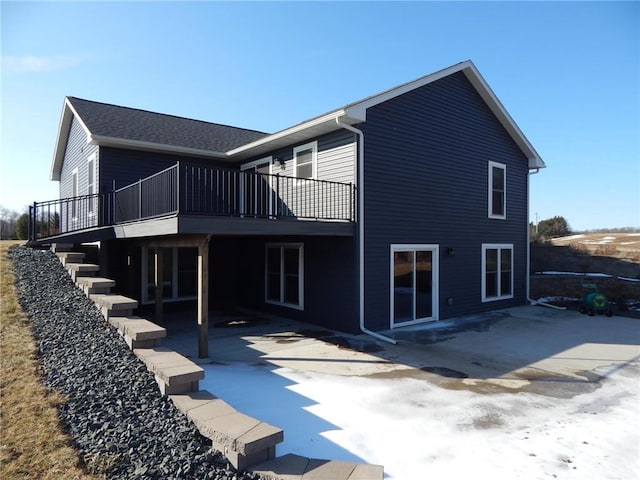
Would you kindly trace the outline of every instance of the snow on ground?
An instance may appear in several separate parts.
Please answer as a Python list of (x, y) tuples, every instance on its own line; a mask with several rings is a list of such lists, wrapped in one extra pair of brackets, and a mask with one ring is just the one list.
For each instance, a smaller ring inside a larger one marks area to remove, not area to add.
[(384, 378), (333, 375), (278, 367), (264, 363), (206, 364), (206, 376), (200, 387), (221, 397), (241, 411), (284, 429), (286, 441), (278, 447), (278, 454), (294, 453), (315, 458), (358, 461), (384, 465), (387, 479), (412, 480), (423, 478), (526, 479), (640, 479), (640, 404), (639, 367), (637, 363), (609, 374), (598, 389), (569, 398), (556, 398), (527, 392), (482, 394), (463, 388), (447, 389), (421, 378)]
[(582, 238), (586, 237), (585, 236), (584, 234), (574, 234), (576, 235), (571, 235), (558, 238), (557, 241), (569, 241), (576, 240)]
[[(566, 276), (596, 277), (599, 278), (613, 278), (615, 276), (607, 274), (594, 272), (592, 273), (571, 272), (559, 271), (542, 271), (540, 272), (535, 272), (535, 275)], [(640, 279), (631, 278), (629, 277), (617, 276), (616, 278), (619, 280), (631, 282), (640, 282)]]
[(576, 272), (554, 271), (543, 271), (541, 272), (536, 272), (536, 274), (546, 275), (575, 276), (594, 277), (607, 278), (611, 278), (612, 275), (601, 273), (584, 273)]

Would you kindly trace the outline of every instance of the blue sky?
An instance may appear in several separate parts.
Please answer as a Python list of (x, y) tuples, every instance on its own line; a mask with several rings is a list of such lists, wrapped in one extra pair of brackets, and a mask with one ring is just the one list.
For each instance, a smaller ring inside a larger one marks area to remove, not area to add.
[(531, 218), (544, 219), (562, 214), (574, 230), (640, 225), (640, 2), (260, 2), (182, 2), (83, 2), (1, 2), (1, 43), (2, 47), (0, 205), (20, 211), (31, 202), (58, 198), (57, 183), (48, 180), (64, 95), (72, 96), (270, 132), (274, 132), (330, 110), (470, 58), (549, 167), (531, 178)]

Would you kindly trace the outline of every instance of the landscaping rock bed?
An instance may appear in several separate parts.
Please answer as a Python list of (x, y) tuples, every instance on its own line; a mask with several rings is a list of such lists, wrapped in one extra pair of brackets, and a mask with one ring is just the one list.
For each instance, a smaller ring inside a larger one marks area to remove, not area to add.
[(75, 286), (54, 254), (48, 251), (33, 250), (25, 247), (14, 247), (8, 251), (15, 268), (17, 290), (22, 307), (33, 323), (44, 380), (47, 386), (64, 394), (69, 399), (61, 408), (60, 415), (89, 471), (96, 473), (105, 473), (108, 478), (131, 479), (256, 479), (253, 475), (234, 472), (220, 453), (211, 450), (208, 442), (172, 403), (161, 396), (153, 377), (128, 348), (115, 329), (109, 326), (93, 303)]

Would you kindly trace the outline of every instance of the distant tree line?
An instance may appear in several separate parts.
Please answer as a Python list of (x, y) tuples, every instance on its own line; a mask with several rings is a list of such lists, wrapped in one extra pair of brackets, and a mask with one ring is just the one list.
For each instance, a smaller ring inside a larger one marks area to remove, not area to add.
[(14, 210), (9, 209), (3, 206), (0, 206), (0, 239), (13, 239), (26, 240), (28, 235), (28, 224), (29, 222), (28, 213), (20, 213)]
[(562, 216), (554, 216), (552, 218), (540, 221), (537, 226), (533, 226), (535, 234), (540, 237), (548, 238), (568, 235), (572, 233), (571, 229), (567, 220)]
[(613, 232), (626, 233), (636, 233), (640, 232), (640, 227), (622, 227), (620, 228), (605, 228), (589, 229), (580, 231), (574, 233), (609, 233)]
[(530, 236), (533, 241), (544, 241), (545, 239), (564, 236), (576, 233), (608, 233), (612, 232), (629, 233), (640, 232), (640, 227), (605, 228), (592, 229), (579, 231), (573, 231), (565, 217), (561, 216), (555, 216), (551, 218), (539, 221), (536, 226), (532, 221), (530, 224)]

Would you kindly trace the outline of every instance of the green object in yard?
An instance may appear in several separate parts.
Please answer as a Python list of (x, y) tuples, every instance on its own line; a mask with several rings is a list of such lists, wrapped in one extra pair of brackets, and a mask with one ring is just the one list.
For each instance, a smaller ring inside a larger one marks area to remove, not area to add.
[(606, 307), (608, 302), (606, 298), (602, 293), (593, 292), (586, 295), (585, 300), (585, 304), (587, 308), (596, 311), (602, 311)]
[(587, 313), (591, 316), (600, 313), (602, 313), (609, 317), (612, 316), (611, 306), (606, 296), (599, 292), (597, 284), (584, 280), (582, 282), (583, 300), (583, 304), (580, 308), (581, 313)]

